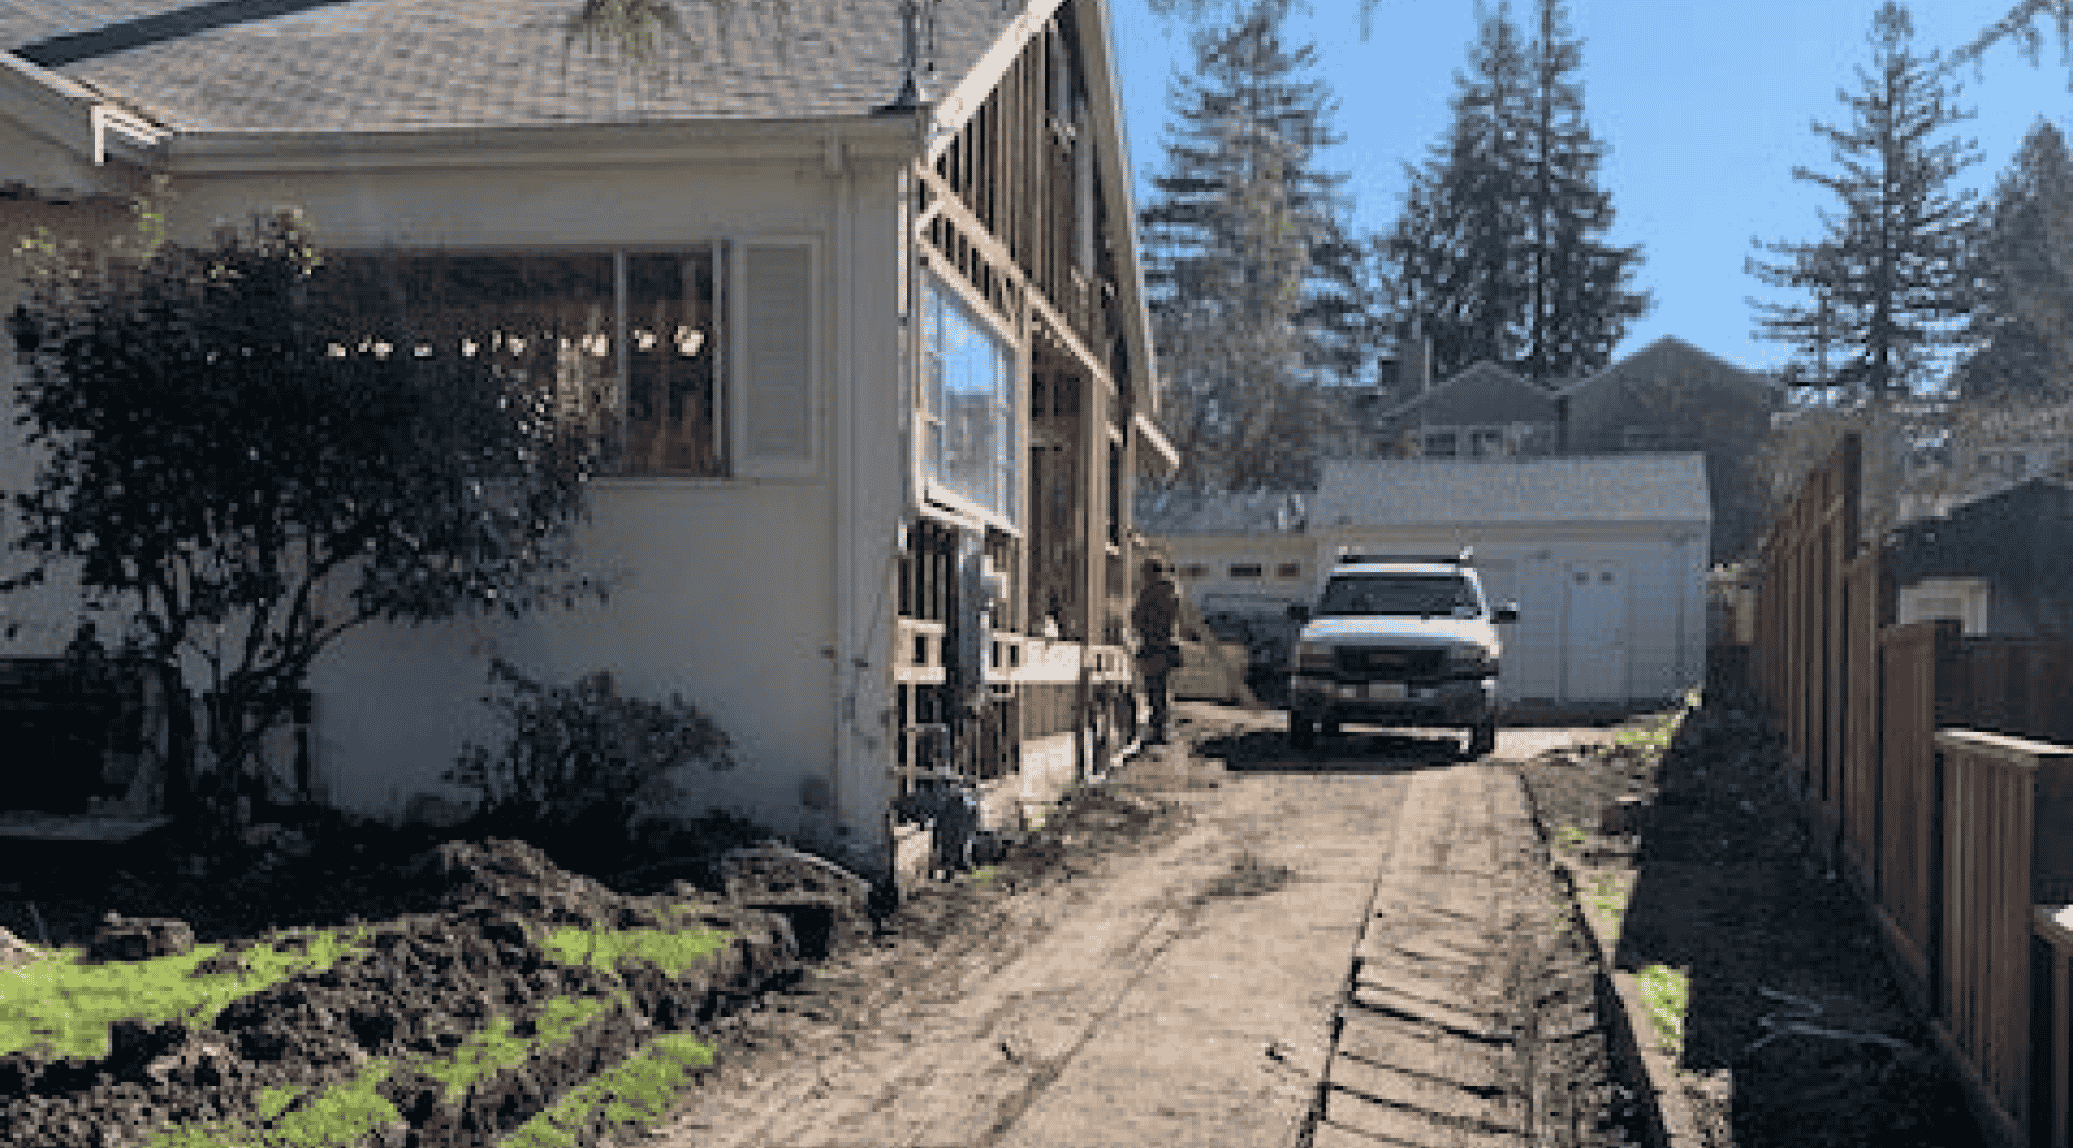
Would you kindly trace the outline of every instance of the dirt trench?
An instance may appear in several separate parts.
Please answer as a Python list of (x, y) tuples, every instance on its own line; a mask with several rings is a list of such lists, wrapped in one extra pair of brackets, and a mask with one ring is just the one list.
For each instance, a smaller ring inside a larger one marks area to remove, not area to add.
[[(1952, 1077), (1885, 964), (1877, 930), (1816, 838), (1787, 779), (1783, 745), (1758, 716), (1727, 702), (1692, 710), (1666, 745), (1630, 731), (1625, 745), (1582, 746), (1539, 754), (1519, 766), (1560, 855), (1574, 870), (1583, 899), (1617, 935), (1616, 964), (1630, 973), (1652, 968), (1677, 969), (1687, 988), (1675, 1068), (1699, 1134), (1710, 1148), (1958, 1148), (1983, 1143)], [(1604, 824), (1624, 796), (1629, 827)]]

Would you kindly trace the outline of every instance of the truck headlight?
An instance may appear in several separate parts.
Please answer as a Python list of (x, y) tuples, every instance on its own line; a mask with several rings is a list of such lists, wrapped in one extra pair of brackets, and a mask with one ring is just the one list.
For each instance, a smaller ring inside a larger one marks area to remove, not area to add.
[(1498, 673), (1497, 663), (1488, 648), (1475, 644), (1459, 644), (1448, 647), (1446, 663), (1448, 671), (1455, 676), (1470, 677), (1483, 677)]
[(1330, 671), (1333, 666), (1333, 656), (1331, 646), (1325, 643), (1299, 642), (1296, 647), (1295, 668), (1298, 672), (1311, 671)]

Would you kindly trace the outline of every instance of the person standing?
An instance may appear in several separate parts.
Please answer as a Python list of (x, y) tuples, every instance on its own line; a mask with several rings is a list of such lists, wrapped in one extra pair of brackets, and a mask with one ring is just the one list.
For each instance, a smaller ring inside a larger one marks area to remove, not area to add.
[(1140, 642), (1136, 658), (1150, 706), (1150, 734), (1147, 744), (1162, 744), (1167, 741), (1170, 703), (1168, 686), (1169, 674), (1181, 664), (1181, 653), (1176, 637), (1180, 603), (1177, 589), (1163, 562), (1148, 558), (1142, 565), (1143, 576), (1131, 617)]

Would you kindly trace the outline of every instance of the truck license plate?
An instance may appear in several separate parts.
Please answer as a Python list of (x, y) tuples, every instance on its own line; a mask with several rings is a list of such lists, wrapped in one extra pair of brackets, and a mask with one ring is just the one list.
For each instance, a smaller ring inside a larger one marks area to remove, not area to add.
[(1367, 685), (1368, 693), (1371, 700), (1384, 701), (1403, 701), (1406, 697), (1406, 687), (1404, 683), (1396, 682), (1374, 682)]

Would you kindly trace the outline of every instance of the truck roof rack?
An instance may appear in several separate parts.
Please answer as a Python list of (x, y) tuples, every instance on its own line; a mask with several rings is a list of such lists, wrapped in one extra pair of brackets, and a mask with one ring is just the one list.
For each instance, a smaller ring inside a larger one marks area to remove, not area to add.
[(1473, 566), (1473, 547), (1463, 547), (1457, 554), (1445, 555), (1399, 555), (1367, 554), (1356, 551), (1350, 547), (1341, 546), (1336, 558), (1339, 564), (1439, 564), (1461, 566)]

